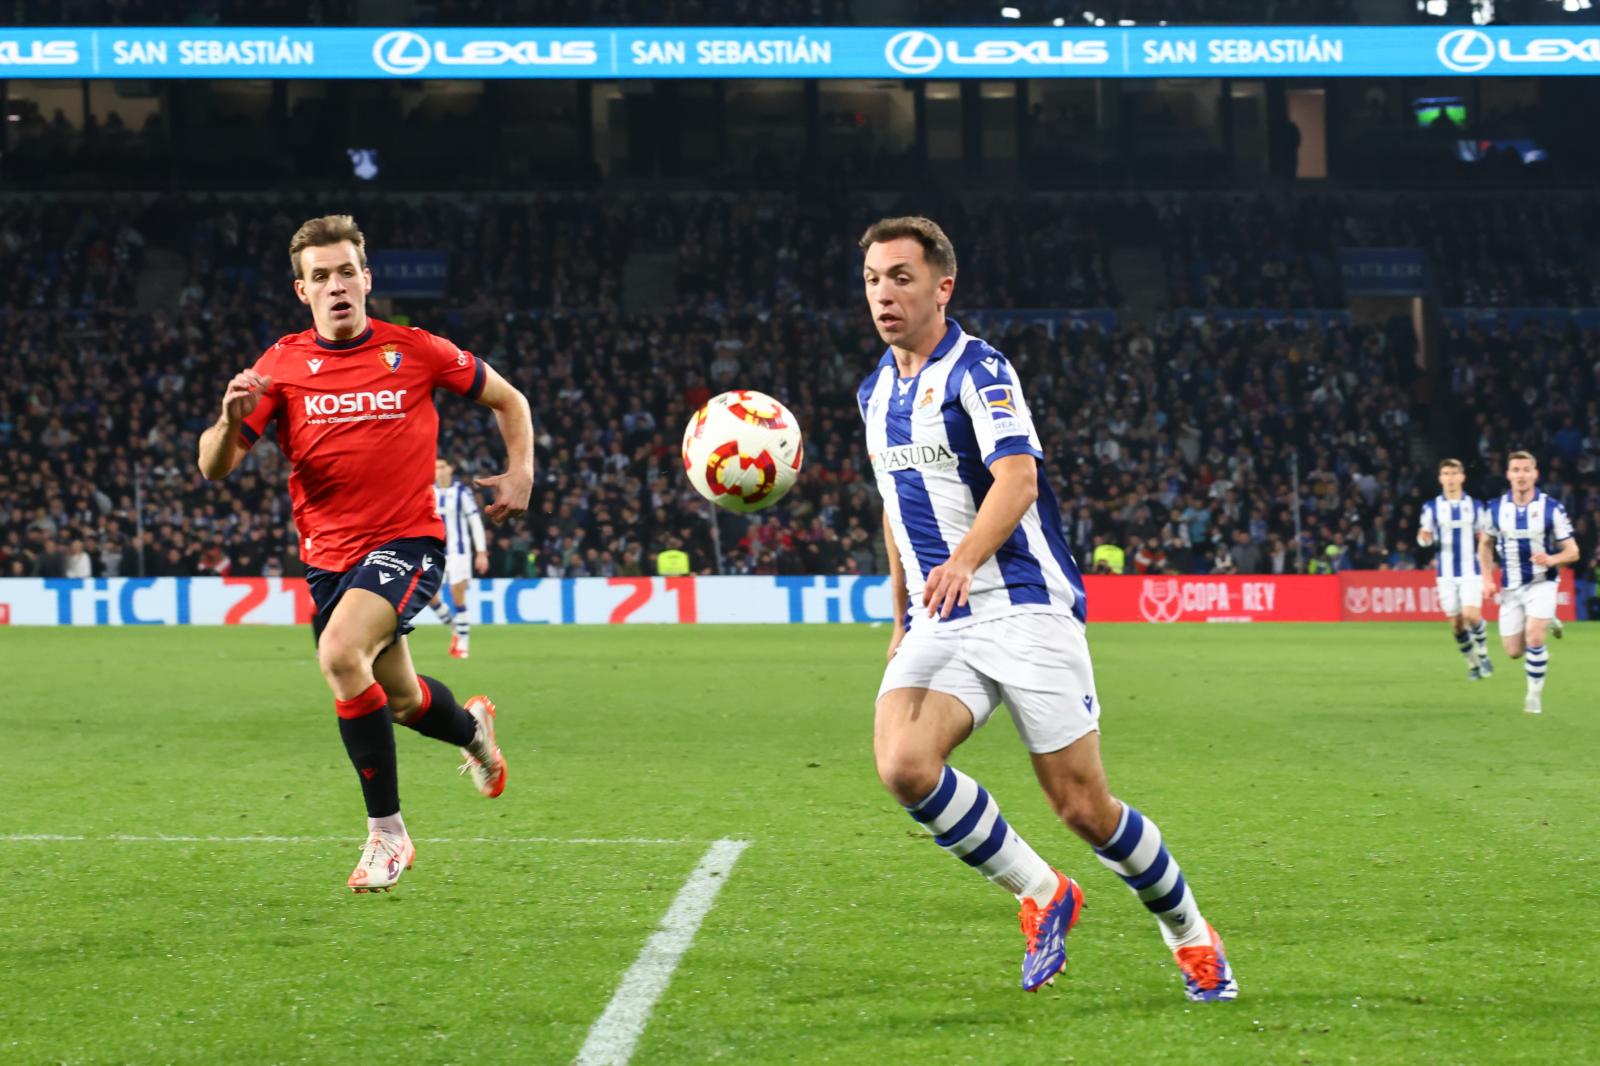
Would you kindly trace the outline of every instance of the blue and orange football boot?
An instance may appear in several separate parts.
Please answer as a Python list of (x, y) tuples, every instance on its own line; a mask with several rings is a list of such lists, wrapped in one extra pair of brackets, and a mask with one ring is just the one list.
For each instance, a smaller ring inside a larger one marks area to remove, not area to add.
[(1184, 977), (1187, 999), (1197, 1002), (1233, 1000), (1238, 996), (1239, 989), (1226, 956), (1222, 939), (1207, 922), (1208, 943), (1175, 949), (1174, 957)]
[(1029, 897), (1023, 900), (1019, 917), (1022, 932), (1026, 938), (1026, 952), (1022, 963), (1021, 984), (1023, 990), (1031, 992), (1053, 981), (1066, 968), (1065, 938), (1079, 919), (1084, 905), (1083, 891), (1075, 881), (1056, 871), (1059, 880), (1057, 889), (1048, 905), (1041, 907)]

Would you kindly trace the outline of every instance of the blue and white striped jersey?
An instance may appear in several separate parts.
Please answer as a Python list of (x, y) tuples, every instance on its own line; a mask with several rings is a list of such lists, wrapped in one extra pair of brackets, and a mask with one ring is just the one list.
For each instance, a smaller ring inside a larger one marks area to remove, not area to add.
[(1471, 496), (1464, 494), (1454, 501), (1441, 494), (1422, 506), (1418, 543), (1423, 532), (1431, 533), (1437, 546), (1436, 575), (1442, 578), (1457, 578), (1481, 576), (1481, 566), (1477, 550), (1477, 535), (1487, 530), (1488, 520), (1487, 508), (1479, 505)]
[[(1042, 461), (1042, 448), (1020, 386), (1003, 355), (950, 320), (943, 340), (917, 377), (900, 379), (891, 349), (858, 389), (858, 404), (866, 426), (868, 452), (907, 579), (914, 618), (930, 570), (944, 562), (969, 531), (993, 480), (987, 465), (1000, 457), (1026, 453)], [(975, 573), (967, 606), (953, 610), (946, 626), (1031, 612), (1069, 614), (1086, 621), (1086, 604), (1082, 581), (1063, 534), (1057, 501), (1041, 466), (1038, 498), (1006, 542)]]
[(1555, 569), (1536, 564), (1532, 558), (1534, 552), (1556, 553), (1560, 542), (1573, 537), (1573, 527), (1562, 504), (1545, 493), (1537, 491), (1527, 505), (1517, 505), (1509, 493), (1486, 505), (1487, 531), (1495, 537), (1503, 568), (1503, 585), (1508, 590), (1545, 580), (1554, 580), (1557, 575)]
[(448, 555), (459, 556), (487, 550), (483, 524), (475, 494), (469, 486), (458, 480), (443, 489), (435, 485), (436, 506), (446, 528), (446, 551)]

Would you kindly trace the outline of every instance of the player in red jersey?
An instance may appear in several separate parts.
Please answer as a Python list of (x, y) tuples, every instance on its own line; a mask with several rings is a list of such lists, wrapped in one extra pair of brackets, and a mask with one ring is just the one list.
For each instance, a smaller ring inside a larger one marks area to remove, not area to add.
[(357, 893), (390, 889), (416, 855), (400, 814), (393, 722), (458, 747), (480, 793), (497, 797), (505, 786), (506, 764), (495, 741), (493, 703), (477, 695), (462, 707), (444, 684), (416, 672), (405, 640), (413, 616), (437, 593), (444, 571), (443, 526), (432, 494), (438, 427), (433, 389), (449, 390), (493, 409), (507, 450), (507, 472), (475, 481), (494, 495), (484, 512), (496, 523), (525, 513), (534, 476), (530, 409), (524, 396), (474, 355), (429, 332), (368, 319), (365, 303), (372, 286), (361, 233), (349, 215), (309, 219), (289, 244), (296, 294), (311, 310), (315, 328), (284, 337), (227, 385), (219, 419), (200, 438), (199, 467), (209, 480), (228, 476), (273, 420), (278, 446), (291, 464), (289, 483), (293, 515), (316, 612), (313, 621), (319, 664), (334, 696), (341, 736), (360, 780), (368, 812), (368, 841), (347, 885)]

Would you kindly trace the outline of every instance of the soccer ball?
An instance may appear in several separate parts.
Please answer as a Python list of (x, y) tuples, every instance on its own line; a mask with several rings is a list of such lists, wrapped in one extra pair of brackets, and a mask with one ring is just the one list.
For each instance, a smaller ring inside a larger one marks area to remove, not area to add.
[(803, 436), (794, 415), (778, 401), (762, 393), (740, 389), (714, 396), (691, 417), (684, 434), (681, 453), (689, 481), (703, 497), (728, 510), (744, 514), (766, 508), (781, 499), (795, 483), (803, 460)]

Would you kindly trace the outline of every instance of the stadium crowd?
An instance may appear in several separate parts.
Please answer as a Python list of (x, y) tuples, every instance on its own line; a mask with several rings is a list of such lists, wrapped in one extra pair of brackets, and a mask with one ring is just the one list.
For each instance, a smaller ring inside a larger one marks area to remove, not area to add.
[(1589, 267), (1589, 251), (1600, 238), (1600, 198), (1551, 195), (1536, 197), (1478, 194), (1381, 197), (1322, 195), (1174, 195), (1153, 200), (1167, 273), (1169, 299), (1175, 307), (1284, 308), (1340, 307), (1345, 303), (1338, 252), (1341, 247), (1415, 247), (1428, 250), (1443, 304), (1450, 307), (1507, 308), (1600, 306), (1600, 276)]
[[(574, 197), (463, 210), (424, 200), (373, 200), (355, 207), (369, 234), (406, 233), (414, 243), (451, 250), (450, 299), (373, 310), (431, 328), (478, 352), (527, 393), (535, 411), (539, 469), (533, 512), (520, 524), (492, 530), (491, 574), (572, 576), (651, 573), (657, 552), (681, 546), (698, 572), (866, 573), (884, 569), (876, 500), (862, 448), (853, 390), (882, 350), (859, 308), (850, 236), (829, 206), (689, 199), (669, 210), (649, 199), (612, 198), (609, 206)], [(194, 438), (214, 418), (222, 384), (277, 337), (307, 324), (287, 285), (282, 239), (309, 210), (282, 201), (101, 201), (13, 203), (0, 211), (0, 372), (0, 450), (0, 574), (57, 576), (297, 573), (281, 456), (263, 441), (237, 476), (219, 485), (199, 479)], [(1262, 326), (1167, 314), (1148, 328), (1079, 329), (990, 315), (981, 331), (1016, 362), (1047, 448), (1070, 541), (1084, 567), (1145, 572), (1280, 572), (1426, 565), (1413, 537), (1417, 506), (1436, 491), (1430, 426), (1422, 424), (1411, 348), (1381, 327)], [(1501, 328), (1452, 330), (1441, 346), (1446, 371), (1433, 402), (1455, 404), (1471, 492), (1499, 492), (1505, 452), (1523, 446), (1541, 455), (1545, 489), (1567, 501), (1591, 572), (1600, 528), (1600, 333), (1529, 325), (1514, 335)], [(1117, 303), (1108, 247), (1092, 210), (1051, 214), (1035, 205), (942, 205), (964, 262), (956, 308), (1069, 302), (1048, 292), (1076, 272), (1091, 303)], [(691, 411), (716, 391), (741, 385), (773, 392), (794, 407), (808, 433), (807, 469), (791, 498), (752, 519), (713, 514), (682, 479), (677, 440)], [(622, 311), (619, 274), (630, 250), (670, 249), (678, 256), (677, 285), (662, 310)], [(468, 473), (496, 469), (488, 413), (445, 396), (440, 449)], [(189, 272), (173, 300), (139, 310), (141, 267), (155, 245), (181, 254)], [(1025, 248), (1032, 259), (1002, 259), (1004, 248)]]

